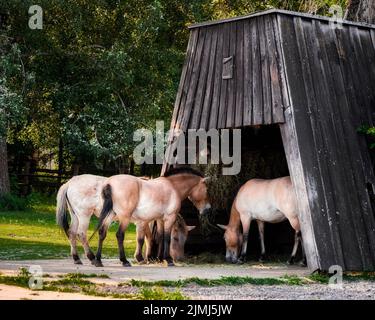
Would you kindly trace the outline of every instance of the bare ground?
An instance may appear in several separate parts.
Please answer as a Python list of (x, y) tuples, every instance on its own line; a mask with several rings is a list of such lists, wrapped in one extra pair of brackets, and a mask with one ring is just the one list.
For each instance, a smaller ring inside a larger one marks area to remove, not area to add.
[(21, 267), (40, 266), (44, 274), (48, 274), (52, 275), (57, 274), (78, 273), (108, 275), (113, 281), (122, 282), (133, 279), (147, 281), (170, 280), (176, 280), (194, 277), (209, 279), (216, 279), (225, 276), (237, 276), (242, 277), (247, 276), (257, 278), (271, 278), (280, 277), (286, 275), (305, 276), (309, 274), (309, 269), (296, 266), (290, 266), (281, 264), (275, 265), (249, 264), (241, 265), (219, 264), (188, 265), (180, 264), (174, 267), (168, 267), (162, 264), (137, 265), (135, 264), (131, 267), (123, 267), (118, 259), (111, 259), (103, 260), (104, 267), (98, 267), (92, 266), (88, 260), (83, 260), (83, 265), (74, 265), (71, 259), (50, 259), (52, 260), (8, 261), (0, 261), (0, 271), (4, 274), (17, 273)]
[[(95, 278), (89, 280), (100, 284), (101, 292), (122, 293), (134, 293), (136, 288), (129, 286), (118, 286), (118, 284), (132, 279), (145, 281), (176, 280), (194, 277), (209, 279), (217, 279), (223, 276), (231, 276), (261, 278), (275, 278), (287, 275), (304, 277), (310, 274), (309, 269), (296, 266), (289, 266), (282, 264), (274, 264), (216, 265), (212, 264), (198, 265), (181, 265), (174, 267), (167, 267), (161, 264), (138, 265), (125, 269), (116, 259), (104, 260), (104, 268), (95, 268), (86, 260), (83, 265), (74, 265), (70, 259), (56, 260), (8, 261), (0, 261), (0, 273), (5, 274), (16, 274), (20, 267), (41, 266), (44, 273), (53, 276), (70, 273), (77, 273), (106, 275), (110, 278)], [(205, 287), (192, 284), (179, 289), (181, 293), (192, 299), (221, 299), (225, 300), (238, 299), (254, 300), (279, 299), (364, 299), (375, 299), (375, 282), (367, 281), (356, 281), (354, 282), (344, 282), (342, 289), (334, 288), (324, 284), (310, 284), (301, 286), (281, 285), (253, 285)], [(78, 294), (65, 294), (54, 292), (38, 292), (36, 296), (34, 291), (14, 287), (0, 285), (0, 299), (10, 298), (17, 299), (98, 299), (98, 297), (91, 297)], [(166, 288), (166, 290), (173, 290), (176, 288)]]
[(91, 296), (75, 293), (69, 293), (46, 291), (35, 291), (24, 288), (19, 287), (0, 284), (0, 300), (94, 300), (109, 299), (106, 298)]

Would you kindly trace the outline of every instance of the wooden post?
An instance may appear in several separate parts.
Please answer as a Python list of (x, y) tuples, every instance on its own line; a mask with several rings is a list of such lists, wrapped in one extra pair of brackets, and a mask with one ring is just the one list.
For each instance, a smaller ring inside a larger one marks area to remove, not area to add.
[(10, 185), (8, 167), (7, 149), (6, 140), (3, 136), (0, 139), (0, 195), (5, 194), (10, 192)]
[(60, 186), (62, 182), (63, 164), (63, 142), (61, 138), (59, 140), (58, 160), (58, 182)]
[(134, 175), (134, 171), (135, 163), (133, 158), (131, 157), (129, 157), (129, 167), (128, 172), (130, 175)]
[(79, 175), (79, 171), (80, 165), (76, 163), (74, 164), (73, 165), (73, 176), (75, 176)]
[(30, 160), (29, 160), (25, 162), (24, 173), (24, 177), (23, 181), (24, 185), (22, 194), (27, 195), (29, 192), (31, 188), (30, 183), (30, 170), (31, 164)]

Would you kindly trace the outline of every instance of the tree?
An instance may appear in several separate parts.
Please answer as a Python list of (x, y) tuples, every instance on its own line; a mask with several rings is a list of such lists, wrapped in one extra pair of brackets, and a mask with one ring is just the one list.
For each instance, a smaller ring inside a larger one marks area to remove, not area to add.
[(22, 121), (24, 109), (22, 101), (22, 97), (18, 92), (17, 84), (20, 84), (19, 79), (22, 78), (21, 84), (26, 82), (23, 66), (23, 64), (18, 46), (9, 42), (10, 38), (3, 35), (0, 39), (0, 122), (0, 196), (10, 192), (10, 185), (8, 168), (7, 145), (7, 134), (9, 129), (14, 128), (14, 126)]
[(372, 24), (375, 24), (375, 1), (373, 0), (350, 0), (347, 10), (346, 15), (346, 19), (349, 20), (360, 22), (364, 22)]
[[(251, 0), (129, 0), (125, 1), (109, 0), (37, 0), (43, 11), (43, 30), (28, 29), (28, 8), (36, 2), (29, 0), (0, 0), (0, 11), (8, 15), (3, 32), (19, 49), (19, 58), (12, 61), (19, 68), (17, 77), (14, 73), (4, 73), (4, 86), (22, 100), (22, 105), (28, 109), (24, 113), (26, 120), (20, 126), (7, 124), (6, 137), (8, 144), (8, 151), (20, 158), (32, 155), (36, 149), (55, 154), (54, 160), (62, 167), (77, 164), (91, 168), (99, 167), (104, 163), (127, 162), (133, 151), (133, 131), (141, 127), (155, 130), (155, 120), (164, 120), (168, 124), (172, 112), (189, 35), (187, 24), (251, 13), (257, 10), (276, 8), (326, 14), (332, 4), (346, 5), (346, 0)], [(8, 109), (17, 110), (14, 98)]]

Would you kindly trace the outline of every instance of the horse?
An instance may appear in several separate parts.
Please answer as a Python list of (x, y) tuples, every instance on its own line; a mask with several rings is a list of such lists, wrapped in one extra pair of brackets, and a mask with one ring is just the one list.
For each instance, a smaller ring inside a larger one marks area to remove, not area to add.
[[(189, 232), (197, 226), (188, 226), (185, 222), (182, 216), (178, 214), (175, 222), (172, 228), (171, 233), (170, 255), (174, 261), (180, 261), (184, 259), (184, 248)], [(152, 224), (145, 222), (140, 222), (140, 221), (136, 224), (137, 228), (137, 239), (145, 238), (147, 243), (146, 250), (146, 259), (147, 263), (150, 260), (152, 244), (151, 246), (152, 233), (151, 230)], [(137, 245), (134, 257), (140, 263), (144, 261), (142, 254), (142, 245), (140, 245), (138, 240)]]
[(103, 206), (96, 231), (99, 231), (99, 238), (98, 249), (95, 261), (95, 266), (102, 266), (101, 257), (102, 245), (106, 235), (108, 227), (115, 216), (117, 217), (120, 225), (117, 235), (119, 247), (120, 259), (125, 267), (131, 264), (127, 261), (123, 244), (124, 240), (125, 231), (131, 219), (138, 221), (149, 222), (157, 219), (157, 242), (159, 245), (159, 256), (161, 253), (162, 236), (164, 250), (162, 256), (169, 266), (175, 265), (170, 255), (171, 229), (175, 222), (183, 200), (188, 198), (198, 210), (201, 215), (212, 208), (208, 200), (207, 186), (206, 183), (207, 179), (199, 172), (189, 167), (177, 167), (169, 170), (162, 176), (158, 178), (146, 181), (130, 175), (116, 175), (107, 179), (103, 188), (102, 194), (104, 201)]
[[(257, 221), (261, 245), (261, 254), (260, 261), (263, 261), (265, 257), (264, 232), (264, 222), (278, 223), (287, 219), (292, 227), (295, 231), (294, 244), (291, 256), (288, 262), (293, 265), (300, 241), (303, 249), (299, 218), (298, 218), (296, 198), (290, 177), (288, 176), (275, 179), (252, 179), (246, 182), (239, 190), (232, 204), (230, 218), (228, 225), (217, 225), (225, 230), (224, 237), (226, 244), (226, 262), (241, 263), (245, 262), (247, 249), (249, 228), (252, 220)], [(240, 233), (240, 224), (242, 224), (243, 234)], [(241, 254), (239, 259), (238, 254)]]
[[(93, 214), (99, 217), (103, 204), (103, 200), (101, 196), (103, 183), (108, 178), (100, 176), (84, 174), (72, 178), (60, 187), (57, 197), (56, 216), (57, 223), (65, 232), (69, 240), (71, 247), (71, 254), (75, 264), (82, 264), (77, 251), (77, 236), (79, 237), (83, 245), (86, 256), (93, 263), (95, 256), (90, 247), (87, 238), (87, 232), (90, 220)], [(189, 226), (183, 225), (180, 221), (180, 224), (172, 229), (172, 233), (171, 248), (175, 248), (174, 252), (171, 251), (171, 256), (180, 259), (181, 255), (184, 251), (184, 246), (186, 241), (181, 241), (194, 226)], [(151, 233), (147, 231), (148, 225), (139, 222), (135, 222), (136, 226), (137, 240), (138, 238), (135, 259), (140, 262), (144, 259), (140, 259), (142, 248), (140, 245), (145, 237), (147, 246), (146, 252), (150, 252), (151, 248)], [(69, 227), (68, 216), (68, 210), (71, 217), (71, 224)], [(148, 180), (147, 176), (140, 179)], [(176, 239), (179, 239), (178, 244)]]

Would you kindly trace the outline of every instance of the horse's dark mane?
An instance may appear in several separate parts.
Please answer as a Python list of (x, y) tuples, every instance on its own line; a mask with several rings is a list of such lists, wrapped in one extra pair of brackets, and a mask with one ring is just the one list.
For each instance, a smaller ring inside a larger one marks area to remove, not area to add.
[(204, 177), (202, 173), (190, 167), (184, 166), (182, 167), (171, 168), (166, 172), (165, 172), (163, 176), (166, 177), (167, 177), (179, 174), (184, 174), (184, 173), (188, 174), (192, 174), (203, 178)]
[(181, 214), (177, 214), (176, 223), (175, 221), (175, 226), (179, 229), (185, 228), (186, 224), (184, 219), (183, 218)]

